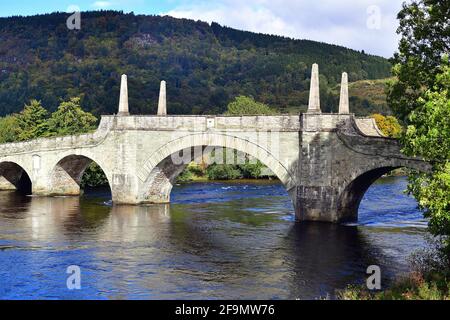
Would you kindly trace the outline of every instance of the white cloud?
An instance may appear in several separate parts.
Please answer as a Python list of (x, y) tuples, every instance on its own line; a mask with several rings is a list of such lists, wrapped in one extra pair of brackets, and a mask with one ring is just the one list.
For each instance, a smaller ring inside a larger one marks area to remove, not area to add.
[(110, 1), (97, 1), (92, 4), (92, 7), (99, 8), (105, 8), (109, 7), (113, 5)]
[[(257, 32), (281, 35), (299, 39), (307, 39), (341, 45), (354, 49), (389, 57), (397, 50), (398, 38), (395, 32), (398, 24), (396, 18), (397, 13), (400, 9), (402, 1), (398, 0), (339, 0), (248, 0), (244, 1), (236, 0), (218, 0), (213, 3), (209, 1), (198, 0), (177, 7), (165, 13), (178, 18), (188, 18), (210, 22), (214, 21), (234, 28)], [(377, 10), (373, 10), (374, 6), (379, 9), (379, 20), (376, 14)]]

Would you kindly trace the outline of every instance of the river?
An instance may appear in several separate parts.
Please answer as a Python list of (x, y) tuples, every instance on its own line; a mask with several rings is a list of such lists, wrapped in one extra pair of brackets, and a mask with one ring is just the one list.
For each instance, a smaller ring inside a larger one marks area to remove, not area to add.
[[(314, 299), (328, 296), (333, 298), (334, 288), (344, 288), (348, 283), (365, 283), (367, 266), (375, 264), (381, 267), (384, 287), (396, 276), (408, 270), (408, 258), (413, 251), (425, 245), (426, 223), (417, 209), (415, 200), (404, 194), (406, 179), (402, 177), (382, 178), (370, 188), (360, 206), (358, 224), (334, 225), (322, 223), (295, 223), (292, 205), (283, 187), (278, 182), (190, 183), (174, 187), (172, 194), (172, 204), (147, 206), (112, 206), (109, 193), (100, 189), (79, 197), (44, 198), (23, 196), (13, 192), (0, 192), (0, 299)], [(67, 266), (79, 266), (81, 273), (81, 290), (67, 290)]]

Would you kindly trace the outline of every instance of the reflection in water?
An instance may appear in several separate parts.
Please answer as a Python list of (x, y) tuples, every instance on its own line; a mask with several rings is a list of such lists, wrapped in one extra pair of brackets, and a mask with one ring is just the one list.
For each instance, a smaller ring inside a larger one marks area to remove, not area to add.
[[(333, 293), (335, 288), (342, 288), (351, 283), (364, 281), (366, 267), (371, 264), (381, 265), (385, 278), (390, 278), (397, 272), (405, 270), (405, 258), (415, 246), (423, 243), (420, 213), (414, 210), (415, 202), (400, 193), (395, 194), (397, 205), (394, 212), (385, 206), (375, 212), (371, 210), (373, 202), (385, 201), (382, 195), (386, 190), (404, 185), (404, 179), (394, 179), (390, 183), (374, 185), (362, 203), (360, 225), (349, 226), (314, 223), (293, 224), (292, 206), (281, 185), (271, 183), (195, 184), (176, 187), (173, 194), (174, 203), (170, 205), (138, 206), (111, 206), (107, 195), (100, 193), (85, 197), (49, 198), (24, 197), (12, 192), (0, 192), (0, 298), (131, 299), (214, 299), (224, 298), (275, 299), (315, 298)], [(66, 287), (66, 268), (70, 265), (79, 265), (82, 271), (82, 291), (69, 291)], [(411, 226), (404, 224), (405, 215), (413, 221)]]

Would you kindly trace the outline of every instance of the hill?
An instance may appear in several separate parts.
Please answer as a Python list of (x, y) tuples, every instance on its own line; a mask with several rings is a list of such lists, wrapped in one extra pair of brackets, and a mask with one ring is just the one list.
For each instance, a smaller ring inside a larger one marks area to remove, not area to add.
[(168, 81), (168, 106), (170, 114), (202, 114), (223, 113), (229, 101), (239, 94), (248, 95), (279, 110), (304, 110), (307, 106), (311, 63), (317, 62), (320, 66), (323, 111), (337, 110), (336, 97), (332, 90), (339, 84), (341, 71), (347, 71), (351, 81), (385, 78), (390, 75), (390, 64), (386, 59), (338, 46), (306, 40), (297, 40), (236, 30), (214, 23), (210, 25), (204, 22), (169, 17), (137, 15), (111, 11), (83, 12), (81, 30), (68, 30), (66, 26), (67, 13), (58, 13), (25, 17), (0, 18), (0, 116), (21, 110), (24, 104), (33, 98), (40, 100), (47, 109), (54, 111), (60, 102), (74, 96), (80, 96), (83, 108), (96, 114), (111, 114), (117, 111), (120, 75), (125, 72), (129, 77), (130, 108), (132, 113), (155, 114), (160, 80)]
[[(361, 116), (370, 114), (379, 113), (387, 115), (391, 115), (392, 113), (386, 101), (386, 84), (389, 78), (384, 79), (368, 80), (361, 80), (349, 83), (349, 96), (351, 108), (351, 112), (355, 113), (356, 115)], [(340, 84), (331, 91), (336, 98), (337, 102), (339, 98)]]

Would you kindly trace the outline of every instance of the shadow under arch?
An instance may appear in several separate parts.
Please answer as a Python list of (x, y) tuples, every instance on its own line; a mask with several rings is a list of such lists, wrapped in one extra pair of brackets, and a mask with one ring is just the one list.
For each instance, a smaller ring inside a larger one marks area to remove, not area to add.
[(51, 185), (51, 196), (78, 196), (81, 192), (81, 184), (83, 175), (88, 167), (93, 163), (97, 164), (105, 174), (107, 178), (109, 190), (111, 191), (111, 185), (108, 176), (101, 166), (94, 160), (89, 157), (82, 155), (68, 155), (59, 160), (53, 169), (51, 173), (50, 181)]
[(375, 181), (392, 171), (396, 169), (402, 168), (402, 166), (386, 166), (370, 170), (363, 173), (358, 176), (349, 183), (347, 185), (341, 193), (338, 200), (338, 211), (340, 214), (340, 222), (354, 222), (358, 220), (358, 212), (361, 201), (369, 188)]
[(5, 161), (0, 163), (0, 190), (16, 190), (21, 193), (28, 195), (32, 193), (32, 182), (28, 173), (23, 167), (18, 164), (14, 162)]

